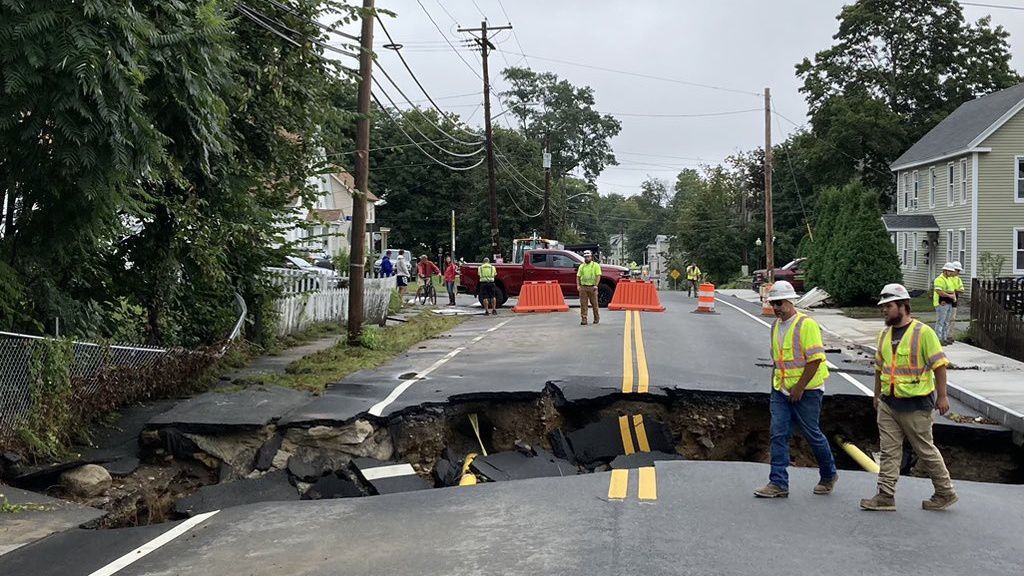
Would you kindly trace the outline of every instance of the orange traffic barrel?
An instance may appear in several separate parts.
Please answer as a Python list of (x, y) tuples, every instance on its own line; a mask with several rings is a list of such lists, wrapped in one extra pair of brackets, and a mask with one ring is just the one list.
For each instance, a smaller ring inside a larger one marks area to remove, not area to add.
[(525, 282), (521, 289), (518, 302), (512, 311), (518, 313), (535, 312), (568, 312), (569, 308), (564, 299), (559, 283), (555, 281), (546, 281), (544, 282)]
[(702, 313), (715, 313), (715, 286), (708, 282), (702, 282), (698, 288), (698, 305), (695, 312)]
[(774, 316), (774, 310), (771, 304), (767, 299), (768, 294), (773, 286), (773, 283), (769, 283), (761, 285), (760, 290), (762, 305), (762, 316)]

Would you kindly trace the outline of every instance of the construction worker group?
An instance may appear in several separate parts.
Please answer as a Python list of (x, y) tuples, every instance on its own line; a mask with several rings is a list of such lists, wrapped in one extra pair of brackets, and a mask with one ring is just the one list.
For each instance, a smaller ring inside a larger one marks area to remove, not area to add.
[[(896, 509), (895, 491), (899, 475), (904, 440), (908, 440), (919, 459), (919, 465), (932, 481), (935, 493), (921, 504), (925, 510), (944, 510), (958, 500), (943, 458), (934, 445), (932, 429), (935, 409), (942, 415), (949, 411), (946, 378), (947, 359), (936, 331), (911, 316), (911, 295), (901, 284), (889, 284), (883, 288), (878, 302), (885, 324), (878, 337), (875, 357), (874, 398), (881, 452), (876, 495), (859, 501), (861, 509), (873, 511), (891, 511)], [(771, 330), (771, 352), (774, 365), (770, 406), (770, 470), (768, 484), (754, 491), (755, 496), (762, 498), (781, 498), (789, 495), (789, 440), (795, 425), (810, 445), (819, 467), (819, 479), (812, 492), (817, 495), (828, 495), (834, 491), (839, 477), (829, 443), (819, 427), (825, 383), (829, 374), (820, 327), (813, 319), (797, 310), (794, 304), (798, 297), (790, 282), (780, 281), (774, 284), (767, 295), (776, 317)], [(943, 281), (942, 293), (956, 293), (954, 286)], [(941, 292), (936, 279), (936, 295)]]

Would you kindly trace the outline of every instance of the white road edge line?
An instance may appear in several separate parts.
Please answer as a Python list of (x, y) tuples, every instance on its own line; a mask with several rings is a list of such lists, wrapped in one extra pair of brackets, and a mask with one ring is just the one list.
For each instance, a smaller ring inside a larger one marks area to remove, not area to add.
[(194, 516), (139, 547), (131, 551), (103, 567), (93, 572), (88, 576), (111, 576), (164, 545), (168, 543), (219, 512), (219, 509)]
[(415, 475), (417, 473), (410, 464), (406, 463), (396, 464), (364, 469), (360, 471), (365, 480), (369, 481), (394, 477)]
[[(874, 391), (862, 384), (845, 372), (838, 372), (839, 375), (867, 395), (873, 397)], [(770, 324), (731, 303), (716, 297), (716, 301), (731, 307), (766, 327), (771, 328)], [(826, 360), (826, 366), (834, 370), (838, 370), (837, 366), (831, 362)]]
[(511, 318), (496, 325), (489, 329), (483, 334), (476, 337), (468, 344), (459, 347), (453, 350), (427, 368), (410, 379), (398, 385), (387, 397), (370, 408), (369, 413), (374, 416), (381, 416), (384, 410), (395, 401), (409, 388), (417, 382), (425, 378), (431, 373), (465, 350), (471, 345), (480, 341), (488, 334), (511, 322)]

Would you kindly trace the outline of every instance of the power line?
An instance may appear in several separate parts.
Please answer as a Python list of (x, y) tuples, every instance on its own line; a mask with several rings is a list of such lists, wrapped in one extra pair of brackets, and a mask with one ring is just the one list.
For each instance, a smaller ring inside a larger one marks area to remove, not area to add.
[[(509, 24), (511, 24), (511, 19), (504, 6), (502, 0), (497, 0), (500, 8), (506, 19)], [(520, 52), (525, 52), (525, 51), (514, 29), (512, 31), (512, 36), (516, 43), (519, 48)], [(527, 57), (524, 54), (523, 59), (526, 63), (528, 68), (532, 68)]]
[(647, 74), (614, 69), (564, 60), (524, 54), (509, 51), (510, 54), (515, 54), (534, 59), (559, 63), (591, 69), (656, 80), (684, 85), (752, 96), (763, 97), (763, 93), (747, 91), (671, 78)]
[(1024, 10), (1024, 6), (999, 5), (982, 3), (968, 2), (960, 1), (959, 4), (967, 6), (982, 7), (995, 8), (999, 9), (1020, 10)]
[[(781, 146), (786, 157), (788, 166), (792, 176), (795, 191), (796, 191), (805, 223), (810, 235), (810, 226), (805, 206), (792, 162), (788, 147), (784, 142)], [(777, 115), (775, 118), (780, 135), (782, 132), (781, 123)]]
[(695, 118), (712, 117), (734, 115), (742, 114), (752, 112), (763, 112), (763, 108), (755, 108), (751, 109), (707, 113), (685, 114), (660, 114), (630, 113), (612, 112), (606, 113), (613, 116), (634, 117), (667, 118)]
[[(891, 177), (891, 173), (880, 170), (866, 163), (863, 163), (861, 159), (856, 158), (840, 148), (830, 141), (817, 135), (812, 131), (806, 131), (814, 138), (826, 144), (844, 156), (880, 174)], [(803, 130), (807, 127), (807, 123), (800, 125), (790, 119), (773, 108), (772, 113), (787, 121), (799, 130)]]
[(615, 150), (614, 154), (623, 154), (628, 155), (649, 157), (688, 160), (692, 160), (704, 162), (713, 162), (713, 160), (699, 157), (688, 157), (665, 155), (658, 154), (640, 153)]
[(304, 15), (276, 0), (265, 0), (276, 7), (315, 25), (327, 31), (352, 40), (357, 42), (361, 41), (359, 37), (341, 31), (334, 27), (325, 25), (313, 19), (306, 18)]
[(477, 167), (483, 163), (484, 159), (479, 160), (477, 163), (470, 166), (462, 167), (452, 166), (434, 157), (421, 146), (404, 130), (399, 122), (392, 116), (390, 112), (380, 101), (376, 94), (370, 94), (379, 107), (388, 117), (408, 141), (414, 145), (418, 150), (434, 162), (450, 170), (457, 171), (467, 171)]
[[(414, 105), (405, 93), (401, 89), (397, 83), (378, 62), (378, 68), (389, 82), (415, 111), (429, 123), (435, 127), (438, 131), (446, 136), (455, 143), (467, 146), (473, 146), (481, 144), (481, 141), (471, 142), (462, 141), (448, 133), (446, 130), (423, 113), (418, 107)], [(437, 109), (443, 118), (447, 118), (447, 113), (437, 107)], [(376, 78), (373, 78), (374, 82), (377, 83)], [(469, 135), (478, 136), (470, 133)]]
[[(478, 79), (483, 80), (482, 76), (476, 70), (462, 55), (451, 42), (434, 19), (430, 12), (426, 9), (421, 0), (417, 0), (417, 3), (428, 18), (450, 47), (469, 69), (476, 75)], [(457, 25), (457, 22), (445, 8), (438, 2), (439, 6), (448, 14)]]
[(402, 117), (418, 134), (440, 151), (453, 157), (460, 158), (469, 158), (475, 156), (485, 149), (482, 147), (470, 153), (461, 153), (448, 150), (422, 132), (414, 122), (409, 122), (408, 117), (395, 102), (387, 92), (380, 84), (376, 77), (373, 77), (372, 80), (379, 90)]
[[(257, 15), (268, 22), (276, 25), (300, 37), (305, 40), (322, 48), (349, 57), (358, 59), (358, 54), (354, 53), (350, 51), (335, 47), (316, 38), (311, 37), (302, 32), (295, 30), (278, 20), (250, 7), (240, 2), (235, 6), (248, 16), (258, 22)], [(290, 41), (297, 46), (301, 45), (291, 40)], [(304, 19), (309, 24), (309, 20)], [(270, 28), (265, 25), (264, 27)]]

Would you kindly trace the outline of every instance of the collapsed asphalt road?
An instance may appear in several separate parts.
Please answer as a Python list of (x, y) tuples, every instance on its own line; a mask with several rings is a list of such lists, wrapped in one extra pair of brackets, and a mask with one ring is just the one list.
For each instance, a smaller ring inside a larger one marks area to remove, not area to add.
[[(323, 509), (300, 503), (236, 507), (246, 501), (315, 499), (382, 494), (350, 509), (374, 516), (336, 529), (373, 531), (389, 522), (394, 506), (417, 506), (417, 518), (457, 515), (464, 505), (457, 494), (490, 493), (490, 486), (425, 490), (458, 482), (467, 470), (495, 484), (533, 475), (552, 477), (528, 481), (541, 484), (565, 481), (580, 472), (604, 479), (600, 494), (586, 496), (605, 503), (615, 499), (667, 506), (676, 474), (686, 475), (695, 462), (667, 463), (675, 458), (764, 462), (767, 455), (767, 328), (737, 301), (736, 308), (722, 304), (717, 315), (690, 314), (696, 300), (674, 293), (661, 293), (669, 311), (662, 314), (603, 313), (601, 325), (580, 327), (574, 313), (473, 319), (446, 336), (428, 342), (381, 369), (355, 374), (316, 399), (286, 390), (205, 395), (149, 420), (144, 438), (145, 455), (207, 468), (207, 487), (175, 503), (175, 513), (193, 516), (190, 523), (176, 525), (168, 549), (196, 536), (227, 518), (255, 527), (269, 523), (284, 529), (277, 537), (307, 545), (311, 537), (303, 515), (343, 509), (324, 502)], [(86, 563), (51, 573), (74, 574), (89, 562), (103, 567), (140, 544), (137, 530), (66, 532), (0, 558), (0, 565), (41, 574), (46, 561), (71, 549), (88, 550)], [(855, 439), (868, 450), (874, 434), (864, 364), (835, 350), (829, 360), (851, 372), (830, 379), (826, 429)], [(949, 427), (947, 447), (959, 448), (955, 477), (1018, 482), (1019, 462), (1006, 433), (984, 434), (976, 445), (961, 432), (971, 427)], [(359, 549), (346, 546), (320, 561), (281, 553), (255, 573), (276, 573), (270, 567), (302, 573), (331, 573), (332, 562), (354, 562), (360, 574)], [(602, 521), (608, 511), (573, 502), (572, 509), (586, 516), (548, 520), (553, 529), (571, 532), (567, 522)], [(538, 544), (526, 517), (510, 524), (508, 538), (550, 555), (556, 552)], [(378, 532), (379, 544), (401, 549), (396, 555), (431, 556), (417, 541), (393, 540), (403, 532)], [(720, 464), (719, 474), (751, 477), (749, 485), (729, 496), (749, 504), (749, 488), (764, 479), (739, 464)], [(720, 499), (726, 496), (713, 481), (687, 485), (687, 496)], [(476, 561), (498, 572), (517, 572), (498, 562), (510, 550), (498, 546), (492, 559), (482, 550)], [(620, 545), (618, 558), (605, 565), (657, 567)], [(138, 562), (122, 573), (177, 573), (177, 569)], [(967, 460), (980, 444), (1005, 446), (990, 460)], [(666, 523), (658, 530), (667, 555), (679, 526)], [(472, 463), (467, 456), (482, 444), (498, 455)], [(732, 518), (744, 541), (759, 537), (737, 516)], [(708, 519), (694, 515), (683, 525), (698, 532)], [(235, 551), (248, 554), (249, 536), (239, 533)], [(1005, 468), (989, 476), (972, 476), (996, 462)], [(810, 465), (798, 442), (793, 458), (798, 465)], [(476, 517), (467, 528), (487, 531), (487, 518)], [(189, 550), (194, 555), (218, 562), (211, 550)], [(386, 495), (407, 490), (421, 491), (426, 496)], [(482, 430), (471, 430), (468, 415), (475, 414)], [(582, 439), (579, 434), (600, 424), (604, 428)], [(981, 494), (1003, 490), (979, 483)], [(533, 498), (526, 486), (521, 497)], [(569, 438), (566, 449), (558, 435)]]

